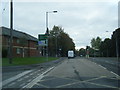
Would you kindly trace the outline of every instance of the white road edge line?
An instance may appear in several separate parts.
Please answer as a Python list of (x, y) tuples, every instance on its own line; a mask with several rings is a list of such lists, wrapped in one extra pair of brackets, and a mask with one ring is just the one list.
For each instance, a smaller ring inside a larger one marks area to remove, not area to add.
[(41, 80), (44, 76), (44, 74), (45, 74), (50, 71), (54, 68), (56, 68), (54, 67), (56, 66), (52, 67), (48, 69), (39, 76), (26, 85), (21, 88), (30, 88), (34, 86), (32, 85), (36, 85), (34, 84)]
[(101, 65), (98, 65), (101, 67), (105, 69), (107, 69)]
[(118, 77), (120, 77), (120, 76), (115, 73), (111, 71), (111, 73), (112, 73)]
[(26, 71), (19, 74), (13, 77), (3, 81), (4, 82), (0, 82), (1, 85), (2, 83), (2, 87), (3, 86), (19, 78), (29, 73), (30, 72), (34, 71), (32, 70), (28, 70), (30, 71)]
[[(115, 73), (111, 71), (109, 71), (118, 77), (120, 77), (120, 76)], [(100, 65), (99, 66), (105, 69), (108, 69)]]
[[(111, 71), (109, 71), (118, 77), (120, 77), (120, 76), (115, 73)], [(99, 66), (107, 70), (108, 69), (102, 66), (103, 65), (98, 64)], [(96, 64), (95, 61), (94, 63)]]

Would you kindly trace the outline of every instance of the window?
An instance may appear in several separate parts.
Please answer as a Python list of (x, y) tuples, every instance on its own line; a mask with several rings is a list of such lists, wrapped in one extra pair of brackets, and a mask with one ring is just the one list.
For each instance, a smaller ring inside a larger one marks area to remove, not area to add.
[(17, 48), (16, 53), (19, 54), (20, 54), (20, 48)]
[(7, 41), (9, 45), (10, 41), (10, 37), (8, 37), (8, 41)]
[(19, 38), (18, 40), (17, 38), (17, 44), (21, 43), (20, 42)]

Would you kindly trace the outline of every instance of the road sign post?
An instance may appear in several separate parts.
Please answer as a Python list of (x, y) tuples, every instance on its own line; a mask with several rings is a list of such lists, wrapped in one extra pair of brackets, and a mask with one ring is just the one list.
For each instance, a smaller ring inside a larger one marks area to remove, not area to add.
[(47, 40), (48, 38), (49, 37), (45, 34), (39, 34), (38, 37), (39, 40), (38, 43), (39, 46), (48, 46)]
[(46, 45), (46, 50), (44, 48), (45, 51), (44, 52), (46, 51), (47, 61), (48, 61), (48, 35), (44, 34), (39, 34), (38, 37), (38, 44), (39, 46), (43, 46), (43, 49)]

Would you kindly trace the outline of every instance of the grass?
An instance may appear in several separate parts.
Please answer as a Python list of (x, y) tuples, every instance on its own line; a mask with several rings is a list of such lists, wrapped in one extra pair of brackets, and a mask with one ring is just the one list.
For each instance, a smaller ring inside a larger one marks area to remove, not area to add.
[(47, 62), (54, 60), (55, 60), (59, 59), (55, 57), (48, 57), (48, 61), (46, 57), (26, 57), (24, 58), (13, 58), (12, 62), (14, 63), (10, 64), (9, 63), (9, 59), (7, 58), (2, 58), (2, 66), (13, 66), (26, 65), (37, 64)]

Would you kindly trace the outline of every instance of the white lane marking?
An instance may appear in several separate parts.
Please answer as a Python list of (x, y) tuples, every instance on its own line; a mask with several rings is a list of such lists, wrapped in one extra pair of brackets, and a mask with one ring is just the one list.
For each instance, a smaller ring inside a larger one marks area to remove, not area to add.
[[(120, 76), (115, 73), (111, 71), (110, 72), (118, 77), (120, 77)], [(105, 69), (108, 69), (104, 67), (98, 64), (99, 66)], [(108, 62), (107, 60), (106, 62)], [(94, 63), (95, 63), (95, 62), (94, 61)]]
[[(1, 82), (0, 81), (0, 85), (2, 83), (2, 86), (3, 86), (19, 78), (33, 71), (34, 70), (28, 70), (30, 71), (26, 71), (19, 74), (13, 77), (3, 81), (4, 82)], [(1, 87), (1, 86), (0, 86), (0, 87)]]
[(101, 76), (96, 78), (95, 78), (83, 81), (78, 81), (78, 80), (72, 83), (70, 83), (63, 85), (58, 86), (55, 88), (59, 88), (71, 85), (81, 83), (85, 82), (84, 83), (94, 80), (100, 79), (105, 77), (107, 76)]
[(98, 65), (104, 69), (108, 69), (106, 68), (101, 65)]
[(45, 87), (46, 88), (50, 88), (50, 87), (40, 84), (36, 83), (36, 85)]
[(34, 85), (44, 77), (44, 73), (45, 74), (54, 68), (55, 67), (52, 67), (48, 69), (39, 76), (26, 85), (21, 88), (30, 88), (34, 86), (32, 85)]
[(16, 80), (18, 81), (22, 81), (24, 79), (22, 78), (20, 79)]
[(14, 82), (10, 84), (9, 83), (8, 87), (14, 85), (16, 83)]
[(29, 82), (33, 80), (31, 79), (29, 80), (27, 81)]
[(102, 86), (106, 88), (108, 87), (109, 88), (118, 88), (118, 87), (106, 85), (95, 83), (90, 82), (86, 82), (84, 83), (94, 84), (92, 85)]
[(24, 83), (19, 86), (21, 87), (25, 85), (26, 84)]
[(120, 77), (120, 76), (115, 73), (111, 71), (111, 73), (112, 73), (118, 77)]
[(23, 78), (28, 78), (30, 76), (26, 76)]
[(33, 72), (33, 74), (36, 74), (36, 72)]
[(33, 73), (29, 74), (32, 75), (33, 75)]

